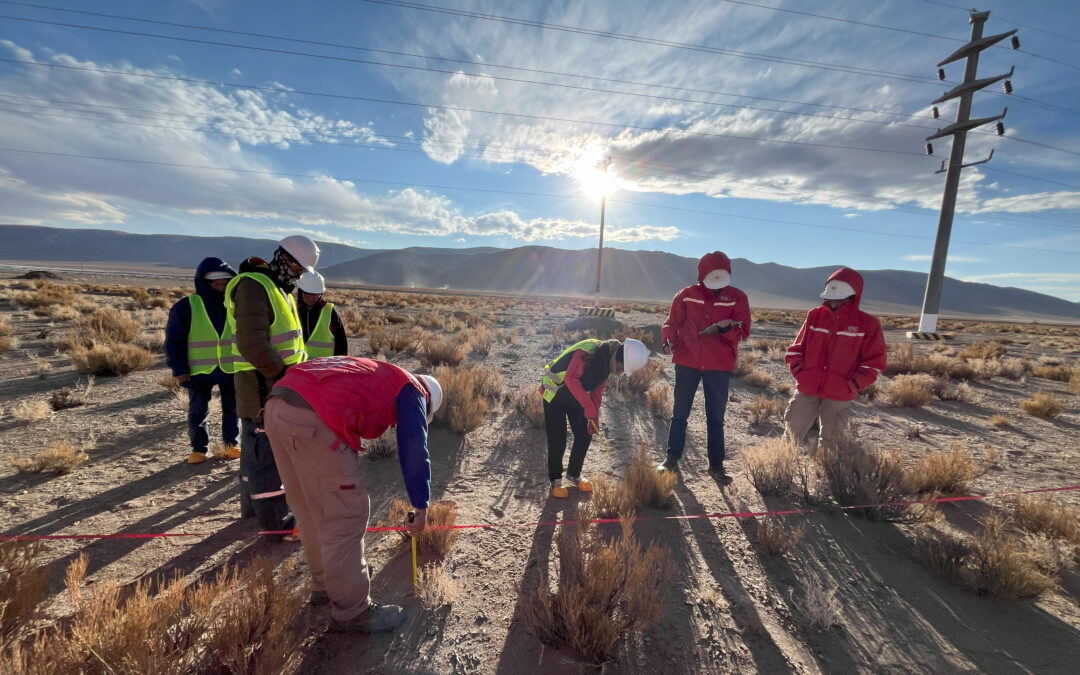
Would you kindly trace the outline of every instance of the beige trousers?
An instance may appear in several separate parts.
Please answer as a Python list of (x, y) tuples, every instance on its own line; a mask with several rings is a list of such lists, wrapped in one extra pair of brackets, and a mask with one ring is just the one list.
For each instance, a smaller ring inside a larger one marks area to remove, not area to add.
[(804, 395), (796, 390), (785, 411), (786, 432), (800, 445), (804, 444), (805, 437), (816, 420), (820, 419), (820, 442), (829, 443), (843, 435), (850, 413), (851, 401), (840, 401)]
[(326, 590), (331, 600), (331, 616), (338, 621), (350, 621), (370, 606), (370, 579), (364, 553), (364, 537), (368, 524), (370, 504), (359, 455), (347, 448), (332, 451), (336, 438), (314, 411), (291, 405), (279, 398), (271, 397), (265, 407), (265, 426), (289, 504), (296, 519), (312, 579), (313, 590)]

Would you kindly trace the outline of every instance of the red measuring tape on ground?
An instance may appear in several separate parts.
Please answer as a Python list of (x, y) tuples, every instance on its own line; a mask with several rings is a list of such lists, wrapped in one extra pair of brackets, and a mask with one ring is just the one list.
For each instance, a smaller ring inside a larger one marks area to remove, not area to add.
[[(857, 510), (883, 508), (895, 508), (924, 504), (975, 501), (1012, 496), (1080, 490), (1080, 485), (1074, 485), (981, 495), (970, 495), (856, 505), (840, 506), (834, 510)], [(80, 540), (139, 539), (193, 537), (207, 537), (216, 533), (188, 532), (168, 533), (134, 533), (35, 535), (0, 534), (0, 541)], [(742, 518), (797, 515), (811, 513), (822, 509), (801, 508), (774, 511), (713, 513), (651, 517), (637, 517), (634, 521)], [(454, 530), (541, 527), (550, 527), (573, 524), (577, 524), (577, 520), (559, 520), (557, 521), (513, 523), (487, 523), (444, 526), (434, 526), (426, 529), (439, 530)], [(375, 526), (367, 528), (366, 532), (383, 532), (406, 531), (406, 526)], [(293, 530), (260, 530), (256, 536), (293, 534)], [(594, 524), (619, 523), (619, 518), (606, 518), (589, 521)]]

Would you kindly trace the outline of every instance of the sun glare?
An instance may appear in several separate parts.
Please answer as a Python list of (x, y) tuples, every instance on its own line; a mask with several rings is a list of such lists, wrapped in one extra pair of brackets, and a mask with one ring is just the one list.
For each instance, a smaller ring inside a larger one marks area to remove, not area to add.
[(616, 187), (616, 175), (613, 168), (609, 166), (605, 172), (601, 163), (583, 161), (577, 166), (574, 175), (584, 193), (591, 198), (597, 199), (610, 195)]

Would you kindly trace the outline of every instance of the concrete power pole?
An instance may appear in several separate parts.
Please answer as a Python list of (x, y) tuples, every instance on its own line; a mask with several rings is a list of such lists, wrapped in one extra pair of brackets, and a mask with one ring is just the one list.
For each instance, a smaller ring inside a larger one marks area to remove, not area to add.
[[(606, 192), (602, 195), (601, 202), (599, 243), (597, 257), (596, 283), (595, 285), (594, 302), (592, 307), (583, 307), (579, 310), (581, 316), (594, 316), (610, 318), (614, 317), (614, 309), (600, 307), (600, 295), (604, 230), (606, 205)], [(613, 159), (607, 156), (597, 169), (606, 175)]]
[[(983, 38), (983, 26), (991, 12), (972, 10), (970, 14), (971, 34), (970, 41), (938, 64), (938, 79), (944, 79), (944, 65), (966, 58), (964, 81), (935, 100), (934, 105), (955, 98), (959, 98), (956, 121), (926, 138), (928, 155), (934, 151), (929, 141), (951, 135), (953, 140), (947, 171), (944, 160), (938, 173), (946, 172), (946, 180), (933, 253), (918, 331), (906, 333), (908, 338), (937, 340), (943, 337), (937, 333), (937, 327), (945, 268), (958, 189), (962, 169), (991, 161), (993, 150), (985, 160), (963, 164), (967, 131), (991, 122), (997, 122), (997, 133), (1002, 136), (1004, 128), (1000, 121), (1006, 116), (1007, 108), (999, 115), (984, 118), (970, 119), (973, 94), (986, 86), (1011, 77), (1013, 70), (1006, 74), (981, 80), (976, 78), (979, 55), (981, 51), (1014, 34), (1016, 30)], [(1011, 84), (1007, 80), (1004, 86), (1006, 93), (1011, 93)], [(1014, 37), (1012, 41), (1013, 50), (1019, 48), (1019, 41)], [(937, 107), (932, 108), (937, 118)]]

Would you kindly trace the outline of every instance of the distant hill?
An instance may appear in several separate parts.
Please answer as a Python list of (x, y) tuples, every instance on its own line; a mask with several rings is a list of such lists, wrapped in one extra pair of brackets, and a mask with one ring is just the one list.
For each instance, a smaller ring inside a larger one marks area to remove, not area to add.
[[(543, 246), (528, 246), (511, 249), (488, 247), (461, 249), (415, 247), (396, 250), (372, 250), (319, 241), (322, 252), (319, 269), (332, 282), (354, 282), (368, 285), (446, 289), (539, 295), (590, 296), (595, 286), (596, 250), (571, 251)], [(135, 264), (192, 270), (207, 255), (222, 257), (235, 266), (249, 255), (271, 256), (276, 240), (235, 237), (198, 237), (183, 235), (144, 235), (102, 230), (0, 225), (1, 259), (26, 264), (33, 261)], [(605, 249), (600, 292), (604, 298), (669, 300), (679, 289), (696, 281), (696, 260), (664, 252)], [(942, 314), (1065, 321), (1080, 321), (1080, 304), (1032, 291), (945, 279)], [(763, 307), (806, 308), (818, 304), (817, 294), (829, 274), (841, 265), (798, 268), (737, 258), (733, 260), (733, 283), (749, 294), (752, 304)], [(873, 312), (918, 313), (926, 282), (926, 274), (895, 270), (861, 270), (867, 284), (863, 307)]]

